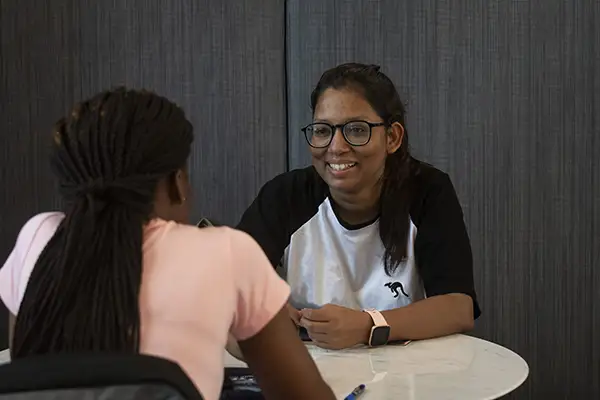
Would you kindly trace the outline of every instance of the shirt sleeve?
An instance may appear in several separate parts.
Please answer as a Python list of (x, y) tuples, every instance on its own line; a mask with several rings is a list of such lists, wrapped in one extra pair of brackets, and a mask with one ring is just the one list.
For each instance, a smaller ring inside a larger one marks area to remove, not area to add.
[(468, 295), (473, 299), (474, 319), (478, 318), (481, 312), (478, 304), (474, 287), (472, 250), (463, 217), (463, 213), (454, 188), (447, 174), (442, 174), (431, 187), (423, 200), (420, 220), (415, 241), (415, 256), (424, 285), (425, 291), (428, 297), (453, 293), (460, 293)]
[(21, 269), (18, 267), (23, 264), (18, 260), (21, 258), (18, 250), (18, 246), (15, 246), (9, 256), (0, 270), (0, 298), (6, 307), (12, 315), (16, 315), (17, 309), (17, 297), (18, 285)]
[(232, 335), (238, 340), (244, 340), (255, 335), (263, 329), (283, 307), (287, 303), (290, 293), (290, 287), (277, 274), (270, 264), (267, 258), (258, 245), (249, 235), (239, 231), (233, 231), (231, 238), (231, 250), (233, 265), (233, 271), (237, 297), (236, 310), (231, 329)]
[(285, 175), (281, 175), (268, 182), (262, 187), (254, 201), (244, 213), (236, 228), (247, 233), (258, 243), (266, 255), (272, 266), (275, 267), (279, 264), (284, 254), (285, 249), (289, 243), (291, 234), (289, 227), (290, 222), (289, 217), (291, 206), (290, 196), (293, 196), (293, 191)]
[(30, 274), (39, 255), (56, 230), (63, 217), (63, 213), (43, 213), (31, 218), (23, 227), (18, 236), (14, 247), (9, 256), (0, 270), (0, 297), (7, 308), (13, 315), (17, 314), (24, 291)]

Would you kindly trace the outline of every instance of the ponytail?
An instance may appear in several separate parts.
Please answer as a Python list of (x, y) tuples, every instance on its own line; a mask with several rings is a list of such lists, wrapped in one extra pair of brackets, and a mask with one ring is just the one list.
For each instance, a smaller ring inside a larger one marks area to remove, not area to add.
[(139, 298), (142, 275), (143, 226), (150, 220), (153, 211), (154, 195), (158, 182), (184, 166), (189, 154), (192, 140), (191, 126), (180, 109), (167, 100), (151, 93), (119, 89), (103, 93), (77, 106), (69, 118), (60, 120), (55, 131), (51, 163), (52, 169), (59, 179), (61, 194), (66, 204), (65, 217), (39, 257), (31, 274), (17, 317), (11, 352), (14, 358), (43, 353), (92, 351), (97, 352), (138, 352), (140, 342), (140, 321)]

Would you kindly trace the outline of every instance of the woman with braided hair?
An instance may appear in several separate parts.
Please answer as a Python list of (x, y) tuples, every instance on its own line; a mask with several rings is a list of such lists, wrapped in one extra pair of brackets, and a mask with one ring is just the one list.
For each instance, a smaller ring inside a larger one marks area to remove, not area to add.
[(267, 398), (333, 398), (333, 393), (322, 379), (289, 318), (285, 306), (290, 293), (288, 285), (276, 275), (260, 248), (247, 234), (227, 228), (198, 229), (188, 224), (190, 190), (186, 166), (193, 138), (192, 127), (181, 109), (168, 100), (153, 93), (120, 88), (102, 93), (76, 106), (70, 114), (58, 122), (53, 137), (51, 167), (58, 179), (66, 211), (39, 214), (28, 221), (22, 229), (12, 252), (0, 272), (0, 296), (11, 313), (11, 354), (14, 359), (38, 354), (84, 352), (139, 352), (167, 358), (179, 363), (206, 399), (218, 399), (223, 377), (223, 351), (230, 333), (238, 341)]

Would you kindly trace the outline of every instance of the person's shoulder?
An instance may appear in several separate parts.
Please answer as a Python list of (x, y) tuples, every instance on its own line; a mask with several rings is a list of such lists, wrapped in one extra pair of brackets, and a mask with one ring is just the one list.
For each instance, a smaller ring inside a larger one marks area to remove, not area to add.
[(229, 251), (234, 247), (244, 246), (245, 247), (256, 243), (252, 237), (245, 232), (226, 226), (218, 226), (204, 227), (200, 228), (194, 225), (167, 222), (161, 227), (165, 231), (159, 235), (164, 240), (169, 243), (170, 248), (179, 252), (189, 252), (200, 253), (209, 251), (225, 253)]
[(22, 227), (17, 240), (17, 250), (24, 250), (24, 246), (28, 248), (33, 240), (40, 240), (49, 241), (52, 236), (56, 231), (65, 216), (63, 212), (44, 212), (31, 217)]
[(55, 212), (47, 212), (36, 215), (28, 220), (21, 229), (17, 237), (14, 247), (9, 256), (0, 269), (0, 297), (13, 315), (17, 314), (20, 302), (27, 282), (39, 255), (53, 236), (64, 217), (63, 213)]
[(181, 249), (190, 248), (188, 249), (202, 250), (205, 248), (227, 246), (230, 240), (231, 232), (233, 229), (224, 226), (214, 227), (204, 227), (200, 228), (194, 225), (171, 222), (164, 223), (159, 227), (165, 231), (159, 236), (169, 242), (177, 244), (177, 248)]
[[(267, 265), (266, 257), (257, 242), (246, 232), (225, 226), (199, 228), (193, 225), (177, 224), (173, 223), (167, 232), (163, 234), (163, 248), (173, 253), (173, 257), (177, 257), (182, 259), (205, 260), (209, 259), (214, 265), (220, 265), (221, 269), (242, 258), (246, 263), (254, 263), (257, 257), (264, 256)], [(236, 264), (231, 266), (236, 269)]]
[(414, 175), (415, 188), (417, 192), (427, 192), (445, 187), (446, 186), (451, 183), (449, 175), (445, 172), (431, 165), (421, 161), (417, 161), (418, 165), (416, 168)]
[(28, 220), (23, 227), (39, 227), (43, 225), (59, 225), (64, 218), (65, 214), (61, 212), (44, 212), (35, 215)]
[(411, 216), (414, 222), (418, 223), (422, 216), (429, 208), (434, 207), (448, 205), (448, 200), (454, 203), (456, 199), (456, 194), (450, 176), (445, 172), (431, 165), (421, 161), (417, 161), (417, 165), (413, 174), (411, 207)]
[(326, 198), (327, 189), (327, 185), (312, 166), (296, 169), (282, 173), (273, 178), (266, 183), (261, 191), (263, 196), (273, 197), (273, 200), (283, 199), (303, 202), (309, 199), (320, 200)]

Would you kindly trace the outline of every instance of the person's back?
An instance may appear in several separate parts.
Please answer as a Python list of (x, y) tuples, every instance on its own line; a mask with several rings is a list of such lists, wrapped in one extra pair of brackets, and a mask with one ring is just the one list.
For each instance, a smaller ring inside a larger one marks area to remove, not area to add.
[(246, 234), (226, 228), (201, 229), (176, 222), (187, 221), (189, 213), (189, 187), (185, 165), (191, 149), (192, 131), (181, 110), (167, 100), (151, 93), (120, 90), (103, 93), (76, 107), (69, 118), (60, 121), (54, 136), (52, 166), (59, 179), (62, 195), (67, 205), (65, 213), (45, 213), (32, 218), (21, 231), (15, 248), (0, 273), (0, 295), (12, 314), (17, 316), (11, 347), (12, 358), (48, 353), (91, 351), (144, 352), (172, 359), (181, 365), (207, 399), (217, 398), (223, 375), (223, 353), (229, 332), (238, 340), (267, 397), (304, 398), (333, 398), (332, 392), (322, 379), (284, 310), (290, 289), (274, 272), (257, 244)]

